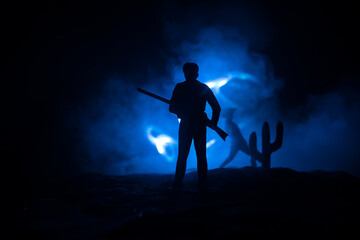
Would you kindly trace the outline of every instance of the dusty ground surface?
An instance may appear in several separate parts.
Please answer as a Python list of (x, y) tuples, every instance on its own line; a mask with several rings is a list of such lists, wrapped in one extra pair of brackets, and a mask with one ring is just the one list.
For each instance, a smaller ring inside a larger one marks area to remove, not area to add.
[(6, 205), (6, 228), (13, 238), (32, 239), (229, 239), (301, 239), (323, 239), (331, 237), (340, 237), (346, 239), (359, 237), (359, 228), (360, 178), (341, 172), (297, 172), (290, 169), (278, 168), (265, 172), (258, 168), (242, 168), (238, 169), (216, 169), (209, 171), (209, 190), (205, 196), (200, 196), (197, 191), (197, 172), (186, 174), (183, 191), (177, 194), (171, 188), (173, 175), (145, 175), (111, 176), (96, 174), (89, 174), (50, 184), (45, 188), (14, 198)]

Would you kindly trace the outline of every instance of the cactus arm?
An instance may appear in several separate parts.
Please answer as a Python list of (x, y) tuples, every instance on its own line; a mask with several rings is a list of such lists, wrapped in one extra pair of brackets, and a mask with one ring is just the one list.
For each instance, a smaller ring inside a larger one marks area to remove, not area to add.
[(257, 146), (257, 140), (256, 133), (254, 132), (252, 132), (250, 136), (249, 143), (250, 156), (255, 159), (259, 161), (260, 162), (262, 162), (262, 154), (258, 151)]
[(276, 137), (275, 141), (271, 144), (271, 152), (273, 152), (277, 150), (282, 146), (283, 138), (283, 124), (282, 122), (278, 122), (276, 129)]
[(262, 153), (265, 154), (269, 154), (270, 152), (270, 130), (268, 122), (266, 122), (263, 124), (262, 131)]

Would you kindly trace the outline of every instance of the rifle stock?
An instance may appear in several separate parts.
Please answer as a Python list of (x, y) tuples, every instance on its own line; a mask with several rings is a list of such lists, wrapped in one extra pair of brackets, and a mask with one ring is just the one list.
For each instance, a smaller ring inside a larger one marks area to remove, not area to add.
[[(140, 88), (137, 88), (138, 91), (144, 94), (159, 100), (165, 103), (170, 104), (170, 100), (166, 99), (162, 97), (147, 91)], [(209, 119), (207, 119), (207, 126), (212, 129), (225, 141), (225, 140), (228, 135), (227, 133), (217, 126), (210, 125), (209, 123)]]
[(208, 124), (209, 128), (210, 128), (214, 130), (214, 132), (215, 130), (217, 134), (225, 141), (225, 140), (228, 135), (228, 134), (219, 127), (217, 126), (209, 126)]

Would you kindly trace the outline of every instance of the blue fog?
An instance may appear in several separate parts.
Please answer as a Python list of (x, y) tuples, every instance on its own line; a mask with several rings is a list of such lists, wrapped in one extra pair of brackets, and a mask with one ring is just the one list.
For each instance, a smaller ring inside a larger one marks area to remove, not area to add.
[[(176, 116), (170, 113), (166, 104), (137, 92), (135, 88), (140, 87), (169, 99), (176, 83), (183, 81), (182, 65), (186, 62), (196, 62), (200, 68), (198, 80), (208, 84), (226, 80), (224, 86), (212, 88), (223, 110), (229, 107), (236, 107), (234, 118), (247, 142), (252, 131), (260, 135), (262, 124), (267, 120), (270, 124), (271, 137), (273, 142), (276, 123), (281, 120), (284, 124), (284, 140), (282, 148), (272, 155), (272, 167), (287, 167), (302, 171), (322, 169), (331, 171), (342, 170), (360, 175), (359, 164), (353, 156), (359, 156), (359, 150), (355, 147), (359, 142), (359, 136), (353, 133), (352, 129), (358, 129), (360, 120), (356, 100), (353, 104), (347, 102), (348, 97), (355, 95), (344, 90), (317, 96), (309, 96), (308, 105), (303, 108), (284, 112), (279, 107), (279, 93), (285, 80), (274, 76), (271, 61), (264, 55), (251, 51), (246, 38), (230, 28), (209, 27), (197, 32), (192, 38), (187, 40), (181, 39), (172, 45), (173, 53), (164, 56), (168, 62), (167, 72), (160, 76), (151, 75), (141, 84), (136, 84), (136, 76), (113, 76), (104, 80), (97, 95), (92, 96), (76, 114), (72, 119), (81, 125), (79, 136), (81, 156), (86, 159), (86, 170), (111, 174), (154, 173), (174, 173), (176, 165), (178, 120)], [(207, 141), (213, 143), (208, 149), (208, 169), (217, 168), (229, 154), (230, 141), (223, 142), (212, 130), (208, 129)], [(249, 157), (240, 151), (228, 167), (242, 167), (251, 165)], [(196, 169), (196, 158), (193, 145), (188, 160), (187, 170)], [(160, 151), (152, 141), (160, 136), (167, 137), (167, 145)], [(206, 113), (211, 117), (211, 107), (207, 106)], [(306, 115), (305, 119), (296, 119), (299, 114)], [(219, 126), (224, 127), (224, 119), (220, 118)]]

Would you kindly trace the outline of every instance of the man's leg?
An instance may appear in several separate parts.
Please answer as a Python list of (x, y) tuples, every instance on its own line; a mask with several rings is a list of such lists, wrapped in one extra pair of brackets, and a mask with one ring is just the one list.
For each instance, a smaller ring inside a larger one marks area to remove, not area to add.
[(192, 140), (192, 137), (187, 126), (184, 124), (180, 123), (179, 131), (178, 146), (178, 156), (175, 175), (175, 179), (174, 188), (178, 190), (179, 189), (181, 188), (182, 182), (185, 174), (186, 168), (186, 161), (189, 154), (190, 149)]
[(206, 190), (207, 186), (207, 171), (208, 171), (206, 155), (206, 127), (204, 124), (203, 126), (199, 126), (196, 132), (196, 134), (194, 138), (194, 142), (197, 158), (197, 164), (199, 183), (199, 190), (202, 191)]

